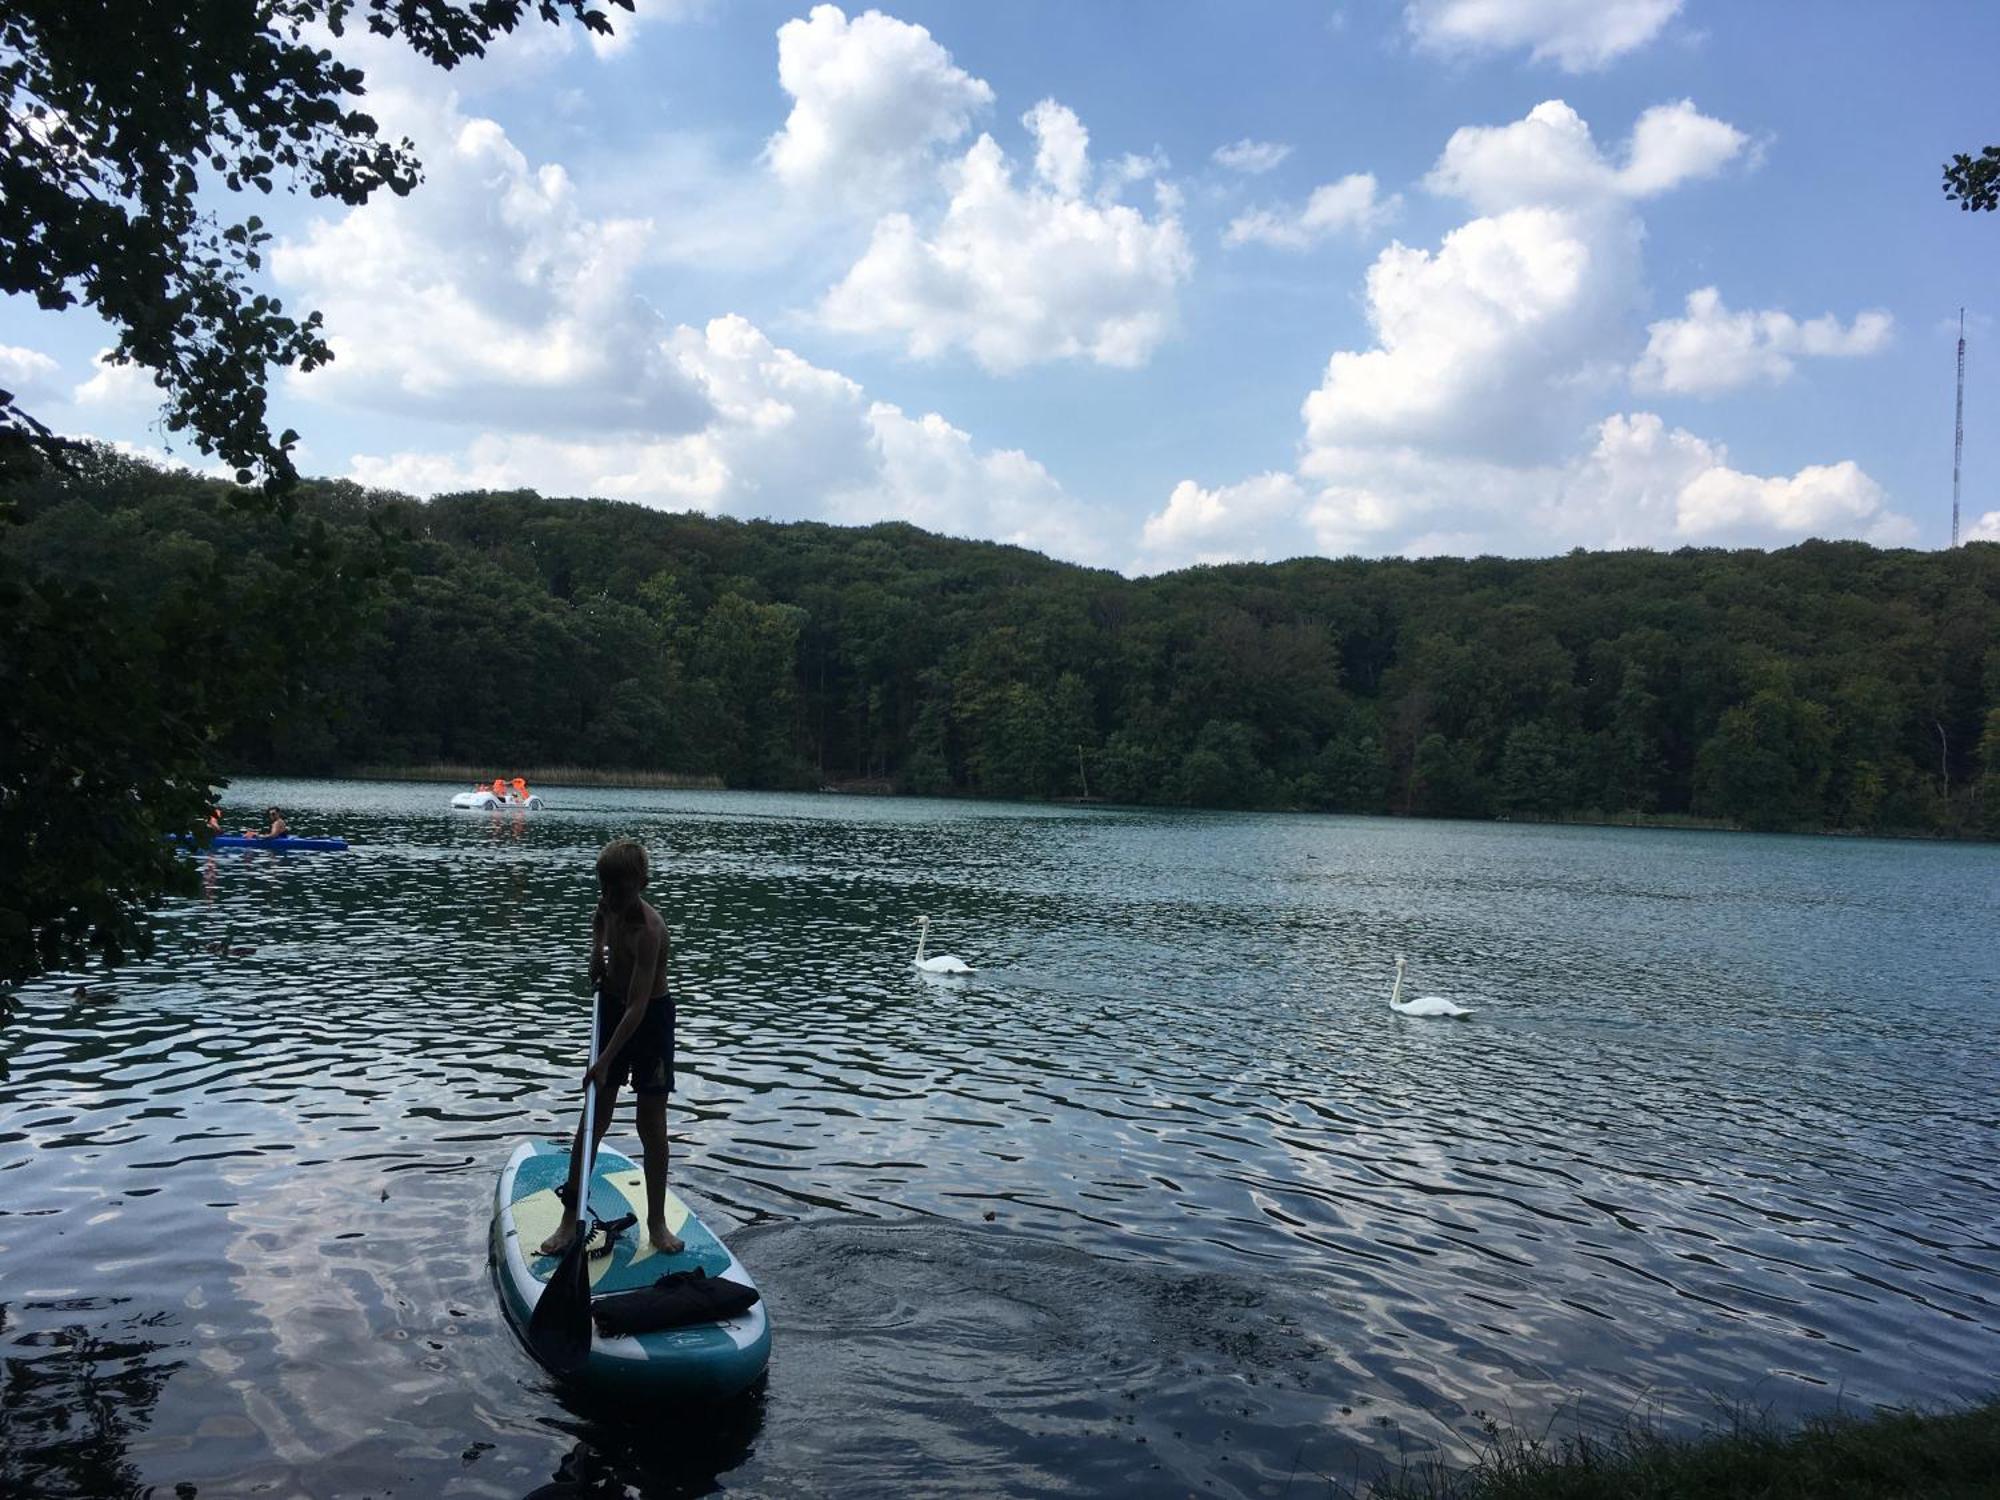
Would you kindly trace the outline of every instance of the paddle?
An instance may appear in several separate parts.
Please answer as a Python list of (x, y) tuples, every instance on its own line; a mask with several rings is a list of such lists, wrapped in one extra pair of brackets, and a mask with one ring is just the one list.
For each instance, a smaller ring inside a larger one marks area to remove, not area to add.
[[(586, 1079), (582, 1137), (582, 1171), (577, 1177), (576, 1209), (577, 1232), (545, 1286), (531, 1316), (526, 1334), (530, 1346), (548, 1368), (560, 1376), (574, 1375), (584, 1367), (591, 1346), (590, 1287), (588, 1245), (592, 1229), (589, 1202), (595, 1145), (594, 1113), (596, 1088)], [(599, 1045), (598, 996), (593, 993), (590, 1059), (595, 1062)]]

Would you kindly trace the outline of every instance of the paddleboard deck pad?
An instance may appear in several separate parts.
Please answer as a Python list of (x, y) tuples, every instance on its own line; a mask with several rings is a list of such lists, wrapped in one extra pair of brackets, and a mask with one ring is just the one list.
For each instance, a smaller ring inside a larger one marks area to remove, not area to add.
[[(745, 1390), (765, 1371), (770, 1351), (770, 1327), (761, 1301), (729, 1320), (609, 1338), (595, 1329), (585, 1367), (573, 1377), (575, 1383), (604, 1395), (644, 1398), (719, 1399)], [(610, 1252), (588, 1260), (593, 1298), (651, 1287), (662, 1275), (701, 1267), (707, 1275), (755, 1286), (744, 1266), (670, 1188), (664, 1203), (667, 1226), (684, 1242), (683, 1252), (668, 1257), (655, 1252), (645, 1234), (645, 1183), (640, 1166), (607, 1145), (596, 1156), (588, 1201), (597, 1218), (607, 1223), (630, 1213), (636, 1221), (617, 1235)], [(541, 1141), (525, 1141), (516, 1148), (500, 1174), (491, 1233), (492, 1262), (503, 1309), (523, 1343), (533, 1310), (561, 1257), (540, 1255), (539, 1245), (557, 1228), (562, 1213), (558, 1193), (570, 1168), (568, 1148)]]

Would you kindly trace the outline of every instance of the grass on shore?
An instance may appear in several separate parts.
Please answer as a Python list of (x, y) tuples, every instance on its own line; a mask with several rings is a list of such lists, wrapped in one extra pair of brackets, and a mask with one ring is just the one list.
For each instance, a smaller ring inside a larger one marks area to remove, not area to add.
[(549, 786), (722, 790), (723, 782), (716, 776), (653, 771), (604, 769), (576, 766), (549, 766), (499, 769), (467, 764), (432, 763), (424, 765), (361, 768), (347, 774), (361, 780), (394, 780), (487, 785), (497, 774), (510, 781), (516, 774), (524, 778), (532, 789)]
[(1940, 1412), (1889, 1411), (1815, 1418), (1792, 1430), (1781, 1430), (1757, 1414), (1737, 1414), (1724, 1428), (1691, 1438), (1669, 1437), (1642, 1423), (1610, 1437), (1528, 1438), (1500, 1433), (1475, 1468), (1457, 1473), (1436, 1465), (1386, 1476), (1365, 1492), (1379, 1500), (1726, 1500), (1894, 1500), (1987, 1500), (2000, 1495), (2000, 1397), (1977, 1405)]

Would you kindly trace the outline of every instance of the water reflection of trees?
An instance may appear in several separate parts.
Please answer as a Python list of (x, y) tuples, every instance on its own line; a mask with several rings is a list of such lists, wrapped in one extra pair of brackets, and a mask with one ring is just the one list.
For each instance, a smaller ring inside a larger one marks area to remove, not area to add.
[(684, 1419), (662, 1423), (657, 1407), (630, 1410), (561, 1393), (566, 1415), (544, 1420), (546, 1425), (575, 1438), (548, 1483), (534, 1490), (524, 1500), (587, 1500), (634, 1495), (650, 1500), (709, 1495), (724, 1487), (723, 1477), (748, 1460), (763, 1424), (765, 1388), (761, 1381), (748, 1394), (689, 1413)]
[[(0, 1302), (0, 1333), (6, 1353), (0, 1360), (0, 1494), (54, 1500), (72, 1496), (93, 1499), (138, 1491), (142, 1482), (127, 1445), (148, 1424), (168, 1378), (185, 1362), (162, 1354), (173, 1345), (150, 1336), (172, 1321), (166, 1312), (131, 1317), (95, 1328), (80, 1322), (21, 1329), (22, 1314)], [(82, 1299), (70, 1304), (23, 1304), (22, 1312), (82, 1312), (103, 1307), (101, 1299)]]

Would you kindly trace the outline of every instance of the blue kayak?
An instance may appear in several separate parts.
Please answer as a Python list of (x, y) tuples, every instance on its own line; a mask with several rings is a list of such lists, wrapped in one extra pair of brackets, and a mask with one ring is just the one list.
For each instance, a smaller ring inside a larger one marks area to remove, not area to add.
[[(221, 849), (255, 849), (273, 852), (307, 852), (344, 851), (350, 848), (346, 840), (338, 837), (260, 836), (256, 837), (237, 834), (217, 834), (210, 840), (209, 847)], [(169, 835), (172, 842), (193, 846), (195, 839), (188, 835)]]

